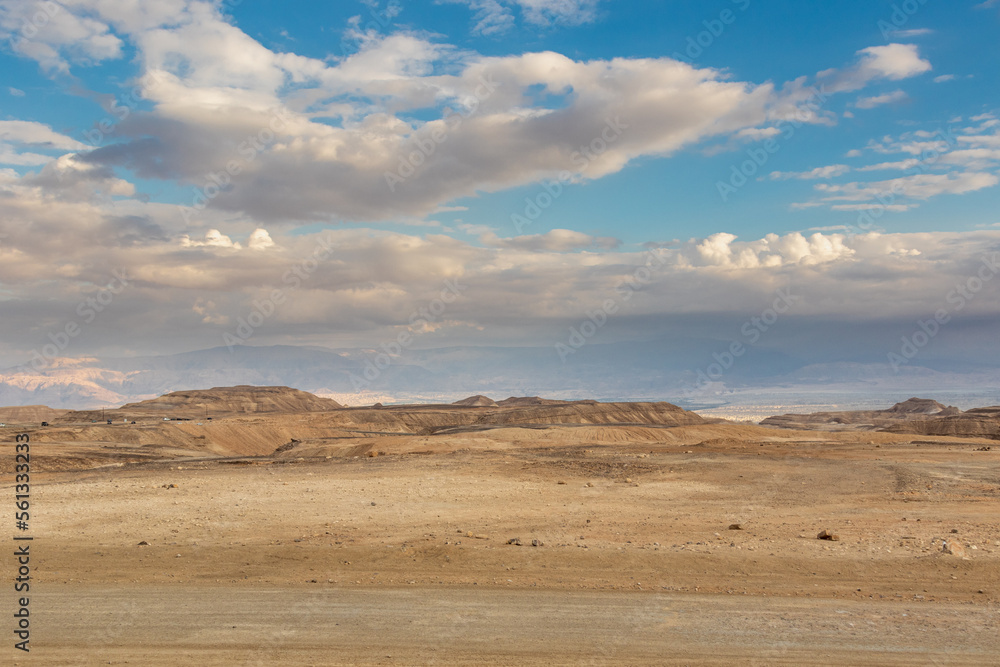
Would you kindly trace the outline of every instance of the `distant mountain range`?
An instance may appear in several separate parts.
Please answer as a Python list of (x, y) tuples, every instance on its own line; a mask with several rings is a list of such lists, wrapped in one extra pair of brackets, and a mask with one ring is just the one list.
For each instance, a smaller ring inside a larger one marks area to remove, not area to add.
[(805, 365), (800, 361), (775, 351), (755, 349), (734, 360), (718, 354), (718, 340), (664, 340), (646, 342), (585, 345), (564, 360), (550, 347), (455, 347), (404, 351), (395, 357), (376, 349), (335, 349), (301, 346), (248, 346), (220, 347), (172, 355), (120, 358), (60, 359), (43, 368), (17, 367), (0, 371), (0, 406), (42, 405), (76, 409), (118, 406), (179, 390), (241, 385), (290, 386), (351, 405), (429, 400), (452, 401), (480, 393), (498, 399), (510, 396), (540, 395), (553, 398), (644, 399), (666, 400), (683, 406), (712, 405), (734, 391), (752, 390), (789, 392), (798, 387), (875, 394), (932, 394), (936, 391), (991, 390), (1000, 387), (1000, 370), (993, 368), (947, 372), (908, 364), (896, 372), (886, 363), (847, 362)]

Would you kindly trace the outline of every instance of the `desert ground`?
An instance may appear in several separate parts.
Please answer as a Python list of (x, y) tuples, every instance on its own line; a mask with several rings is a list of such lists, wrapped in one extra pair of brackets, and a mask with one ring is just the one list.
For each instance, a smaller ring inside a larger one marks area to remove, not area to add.
[[(2, 432), (3, 495), (13, 495), (14, 433), (31, 437), (32, 526), (31, 653), (4, 649), (15, 665), (340, 665), (577, 664), (600, 665), (1000, 665), (1000, 447), (995, 439), (882, 432), (777, 428), (709, 420), (665, 404), (521, 404), (294, 410), (287, 401), (274, 412), (239, 412), (239, 406), (214, 404), (211, 421), (203, 402), (170, 411), (154, 403), (113, 413), (114, 423), (94, 422), (95, 413), (52, 413), (50, 426), (8, 423)], [(4, 573), (16, 571), (11, 549), (4, 549)], [(822, 530), (838, 539), (817, 539)]]

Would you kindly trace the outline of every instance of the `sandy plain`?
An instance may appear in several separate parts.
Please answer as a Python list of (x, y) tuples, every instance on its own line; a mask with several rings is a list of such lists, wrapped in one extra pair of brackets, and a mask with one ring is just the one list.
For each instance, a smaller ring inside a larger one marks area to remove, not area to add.
[[(28, 655), (3, 647), (17, 665), (139, 664), (162, 665), (743, 664), (1000, 665), (1000, 454), (995, 441), (888, 433), (795, 431), (726, 423), (481, 424), (446, 427), (419, 411), (345, 414), (349, 412), (229, 416), (199, 423), (57, 424), (47, 429), (23, 427), (32, 436), (32, 651)], [(13, 431), (7, 428), (1, 450), (5, 497), (12, 495)], [(960, 541), (965, 557), (943, 552), (943, 541)], [(12, 550), (5, 549), (3, 572), (13, 572)], [(816, 539), (822, 529), (838, 534), (837, 541)]]

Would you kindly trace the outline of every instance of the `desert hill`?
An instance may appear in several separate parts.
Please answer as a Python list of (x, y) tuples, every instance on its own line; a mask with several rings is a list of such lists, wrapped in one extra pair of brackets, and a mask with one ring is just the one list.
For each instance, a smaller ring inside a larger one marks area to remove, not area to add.
[(476, 395), (452, 403), (452, 405), (472, 407), (497, 407), (497, 403), (488, 397), (481, 395)]
[(519, 407), (530, 406), (553, 405), (564, 405), (573, 403), (592, 404), (596, 404), (598, 401), (590, 400), (584, 400), (572, 401), (553, 399), (545, 399), (537, 396), (527, 397), (512, 397), (496, 402), (500, 407)]
[(572, 402), (554, 402), (536, 405), (505, 407), (481, 416), (477, 423), (486, 424), (636, 424), (671, 426), (702, 424), (709, 420), (667, 402), (601, 403), (594, 401), (576, 401)]
[[(669, 403), (600, 403), (596, 401), (557, 401), (532, 397), (507, 402), (506, 408), (479, 394), (454, 404), (431, 404), (345, 408), (334, 401), (288, 387), (241, 386), (172, 392), (161, 397), (103, 411), (70, 411), (51, 420), (51, 426), (33, 428), (32, 442), (60, 444), (59, 466), (96, 465), (107, 457), (119, 462), (136, 462), (194, 456), (220, 457), (268, 455), (280, 448), (289, 456), (297, 456), (298, 452), (343, 445), (367, 451), (374, 438), (426, 437), (438, 435), (503, 431), (507, 440), (521, 440), (524, 430), (540, 433), (563, 426), (599, 429), (586, 437), (614, 441), (636, 436), (645, 441), (659, 441), (665, 428), (714, 424), (720, 420), (709, 420)], [(548, 438), (552, 435), (530, 435), (529, 439)]]
[(67, 413), (60, 421), (87, 421), (106, 417), (114, 420), (156, 417), (199, 419), (240, 414), (315, 412), (341, 409), (341, 405), (335, 401), (289, 387), (240, 385), (231, 387), (216, 387), (211, 389), (176, 391), (153, 399), (127, 404), (114, 410), (100, 411), (78, 411)]
[(9, 423), (27, 423), (47, 421), (51, 421), (64, 414), (69, 411), (61, 409), (56, 409), (43, 405), (29, 405), (25, 406), (0, 407), (0, 422)]
[(934, 419), (913, 420), (887, 427), (885, 431), (896, 433), (905, 433), (925, 435), (937, 435), (986, 438), (1000, 440), (1000, 406), (987, 407), (971, 409), (963, 413), (945, 416)]
[(821, 412), (805, 414), (788, 414), (769, 417), (759, 423), (763, 426), (794, 429), (823, 430), (879, 430), (905, 421), (935, 419), (962, 414), (958, 408), (944, 405), (932, 399), (923, 399), (914, 397), (883, 410), (830, 412)]
[(341, 405), (332, 399), (322, 398), (307, 392), (284, 386), (264, 386), (239, 385), (231, 387), (217, 387), (206, 390), (178, 391), (153, 399), (123, 406), (122, 410), (160, 409), (165, 408), (177, 411), (205, 408), (223, 413), (313, 412), (340, 409)]

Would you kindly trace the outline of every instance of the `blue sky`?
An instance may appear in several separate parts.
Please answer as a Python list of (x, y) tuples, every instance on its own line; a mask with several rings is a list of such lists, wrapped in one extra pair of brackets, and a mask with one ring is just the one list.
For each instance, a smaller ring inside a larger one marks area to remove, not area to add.
[[(1000, 2), (801, 2), (753, 0), (612, 3), (605, 0), (441, 0), (434, 2), (309, 2), (169, 0), (153, 4), (123, 0), (0, 0), (0, 184), (7, 320), (2, 357), (14, 363), (37, 350), (73, 317), (79, 302), (105, 288), (112, 265), (131, 271), (130, 287), (60, 353), (66, 356), (184, 350), (217, 345), (275, 289), (288, 298), (253, 331), (253, 342), (363, 345), (414, 329), (408, 315), (452, 278), (467, 279), (475, 294), (434, 322), (420, 322), (421, 344), (552, 344), (657, 251), (667, 269), (643, 285), (629, 324), (602, 328), (600, 340), (647, 338), (690, 319), (686, 335), (730, 337), (731, 326), (713, 334), (708, 322), (742, 322), (782, 284), (798, 284), (809, 297), (799, 313), (805, 331), (827, 315), (880, 331), (859, 343), (868, 357), (884, 355), (918, 318), (935, 311), (952, 284), (998, 247), (1000, 186), (1000, 78), (997, 46)], [(335, 246), (299, 286), (283, 280), (288, 268), (309, 257), (323, 238)], [(970, 304), (978, 329), (996, 315), (993, 295)]]

